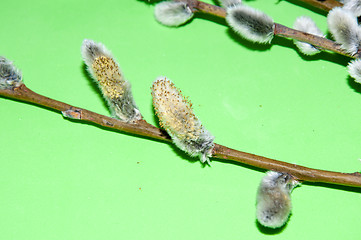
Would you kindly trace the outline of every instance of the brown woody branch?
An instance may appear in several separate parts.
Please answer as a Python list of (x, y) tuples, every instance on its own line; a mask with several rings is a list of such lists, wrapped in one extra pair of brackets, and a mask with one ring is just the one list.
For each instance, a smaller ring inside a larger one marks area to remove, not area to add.
[[(118, 130), (124, 132), (159, 140), (170, 142), (169, 136), (161, 130), (143, 120), (133, 124), (129, 123), (125, 123), (119, 120), (102, 115), (55, 100), (36, 93), (31, 90), (23, 84), (12, 90), (0, 90), (0, 96), (6, 97), (31, 103), (61, 112), (66, 117), (88, 122), (108, 128)], [(215, 144), (212, 154), (213, 158), (229, 160), (253, 166), (259, 168), (288, 173), (292, 175), (297, 180), (301, 181), (327, 183), (361, 188), (361, 173), (343, 173), (314, 169), (305, 167), (247, 153), (228, 148), (221, 145)]]
[(300, 0), (298, 1), (303, 2), (314, 7), (324, 11), (327, 12), (334, 8), (335, 7), (341, 7), (344, 5), (338, 1), (334, 0)]
[[(274, 23), (274, 35), (279, 37), (288, 38), (308, 43), (319, 48), (321, 50), (325, 51), (329, 51), (343, 55), (352, 58), (358, 58), (361, 56), (360, 53), (353, 55), (350, 54), (341, 48), (340, 44), (328, 39), (314, 35), (304, 32), (293, 29), (277, 23)], [(191, 8), (193, 12), (199, 12), (204, 13), (218, 17), (222, 18), (226, 18), (227, 14), (225, 9), (221, 8), (221, 7), (210, 4), (196, 0), (175, 0), (187, 3), (190, 8)], [(309, 1), (312, 2), (318, 2), (316, 1)]]

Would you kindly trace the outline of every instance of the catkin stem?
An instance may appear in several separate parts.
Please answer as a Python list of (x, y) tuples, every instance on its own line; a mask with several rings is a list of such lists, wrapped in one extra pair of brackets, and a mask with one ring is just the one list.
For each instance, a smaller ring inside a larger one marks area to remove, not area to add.
[[(12, 90), (0, 90), (0, 96), (35, 104), (44, 107), (61, 112), (65, 116), (69, 118), (88, 122), (108, 128), (156, 140), (160, 140), (170, 142), (170, 138), (166, 133), (143, 120), (133, 123), (126, 123), (114, 118), (107, 117), (85, 109), (80, 108), (43, 96), (32, 91), (23, 84)], [(328, 183), (339, 185), (349, 186), (361, 188), (361, 173), (344, 173), (327, 171), (309, 168), (264, 157), (231, 149), (221, 145), (215, 144), (212, 154), (212, 158), (217, 158), (223, 160), (229, 160), (264, 169), (287, 173), (295, 177), (296, 180), (302, 181)]]
[[(275, 23), (274, 31), (274, 35), (279, 37), (288, 38), (308, 43), (324, 51), (329, 51), (343, 55), (352, 58), (360, 58), (360, 53), (354, 54), (356, 55), (351, 55), (342, 49), (339, 44), (331, 40), (324, 38), (311, 34), (293, 29), (282, 25), (277, 23)], [(211, 4), (206, 3), (196, 0), (175, 0), (180, 1), (187, 3), (189, 5), (193, 12), (200, 12), (215, 16), (222, 18), (225, 18), (227, 14), (225, 9)], [(306, 2), (319, 2), (315, 1), (310, 0)], [(332, 1), (326, 0), (325, 2), (334, 2)], [(328, 5), (331, 6), (331, 4)]]

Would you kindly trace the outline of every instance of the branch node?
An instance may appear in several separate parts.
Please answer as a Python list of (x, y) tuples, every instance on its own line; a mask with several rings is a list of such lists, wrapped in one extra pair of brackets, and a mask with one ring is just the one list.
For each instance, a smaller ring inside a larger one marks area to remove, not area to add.
[(77, 109), (73, 110), (74, 109), (69, 109), (61, 112), (63, 116), (67, 118), (81, 120), (82, 118), (82, 114), (81, 110)]

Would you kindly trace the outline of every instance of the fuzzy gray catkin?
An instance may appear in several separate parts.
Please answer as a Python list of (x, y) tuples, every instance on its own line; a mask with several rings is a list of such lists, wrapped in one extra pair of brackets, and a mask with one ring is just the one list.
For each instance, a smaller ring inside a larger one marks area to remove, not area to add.
[[(306, 16), (302, 16), (297, 18), (293, 26), (295, 28), (294, 29), (308, 33), (321, 37), (325, 37), (321, 30), (317, 27), (315, 23), (310, 17)], [(316, 54), (320, 52), (321, 51), (314, 46), (308, 43), (302, 42), (295, 40), (294, 41), (295, 44), (303, 54), (308, 55), (312, 55)]]
[(361, 29), (358, 24), (356, 16), (354, 16), (352, 12), (339, 7), (336, 7), (330, 11), (327, 17), (328, 26), (330, 31), (336, 42), (341, 44), (341, 47), (351, 54), (356, 54), (360, 46), (361, 38)]
[(165, 129), (172, 139), (175, 145), (192, 156), (199, 156), (202, 163), (207, 161), (209, 164), (209, 158), (214, 147), (214, 143), (213, 142), (214, 138), (204, 127), (199, 120), (194, 114), (192, 108), (192, 104), (182, 95), (180, 90), (176, 88), (172, 82), (164, 77), (165, 78), (158, 78), (153, 84), (151, 89), (152, 89), (153, 104), (155, 109), (156, 114), (159, 118), (160, 126)]
[(264, 226), (272, 228), (276, 228), (280, 227), (284, 225), (288, 219), (292, 208), (291, 199), (290, 195), (292, 190), (299, 183), (291, 177), (290, 174), (271, 171), (270, 170), (262, 180), (258, 189), (257, 196), (257, 209), (256, 213), (258, 222)]
[(359, 0), (346, 0), (348, 1), (344, 1), (344, 6), (342, 8), (351, 12), (357, 17), (361, 15), (361, 1)]
[(254, 42), (265, 43), (270, 43), (274, 35), (274, 20), (264, 13), (256, 9), (243, 5), (236, 5), (226, 9), (227, 13), (226, 20), (233, 30), (239, 34), (243, 37), (249, 40)]
[(193, 17), (193, 13), (189, 6), (186, 3), (182, 2), (165, 1), (159, 3), (155, 6), (154, 13), (156, 20), (162, 24), (168, 26), (175, 27), (180, 25), (186, 22)]
[(0, 56), (0, 89), (8, 89), (12, 90), (17, 87), (18, 87), (23, 84), (21, 71), (16, 68), (13, 64), (12, 61), (10, 61), (4, 57)]
[(234, 7), (235, 6), (240, 5), (242, 4), (242, 0), (220, 0), (221, 6), (224, 8)]
[(348, 71), (351, 77), (355, 79), (355, 82), (360, 83), (361, 83), (361, 59), (356, 59), (351, 61), (350, 61), (347, 68), (348, 68)]
[(130, 83), (124, 79), (124, 78), (117, 63), (110, 52), (103, 44), (95, 42), (87, 39), (83, 41), (81, 52), (84, 61), (90, 74), (98, 85), (104, 97), (108, 104), (113, 116), (125, 122), (134, 122), (142, 118), (140, 111), (136, 105), (132, 95)]

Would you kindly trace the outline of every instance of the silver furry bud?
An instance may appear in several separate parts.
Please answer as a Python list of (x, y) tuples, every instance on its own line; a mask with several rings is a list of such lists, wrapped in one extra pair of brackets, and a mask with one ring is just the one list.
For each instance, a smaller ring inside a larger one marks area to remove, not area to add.
[(165, 1), (158, 3), (155, 7), (154, 14), (157, 21), (164, 25), (174, 27), (178, 26), (185, 23), (186, 22), (193, 17), (193, 13), (192, 11), (186, 3), (182, 2)]
[[(321, 37), (324, 37), (324, 34), (322, 32), (311, 18), (307, 16), (302, 16), (297, 18), (293, 26), (295, 28), (294, 29), (308, 33)], [(316, 54), (320, 52), (320, 50), (314, 46), (308, 43), (302, 42), (295, 40), (294, 41), (295, 44), (303, 54), (308, 55), (312, 55)]]
[(18, 87), (23, 84), (21, 71), (17, 69), (14, 65), (12, 61), (10, 61), (4, 57), (0, 56), (0, 89), (13, 89), (16, 87)]
[(277, 228), (283, 226), (287, 221), (291, 211), (292, 207), (290, 194), (292, 190), (298, 183), (297, 181), (292, 178), (289, 174), (271, 171), (270, 170), (262, 180), (258, 189), (257, 198), (257, 219), (259, 223), (267, 227), (273, 228)]
[(226, 20), (233, 30), (239, 34), (243, 37), (249, 40), (254, 42), (265, 43), (270, 43), (274, 35), (274, 20), (264, 13), (256, 9), (247, 6), (241, 5), (237, 5), (233, 7), (227, 8), (227, 13)]
[(360, 46), (361, 40), (361, 29), (358, 24), (357, 19), (351, 12), (342, 8), (336, 7), (330, 11), (327, 17), (328, 25), (330, 31), (336, 42), (341, 44), (341, 47), (351, 54), (356, 54)]

